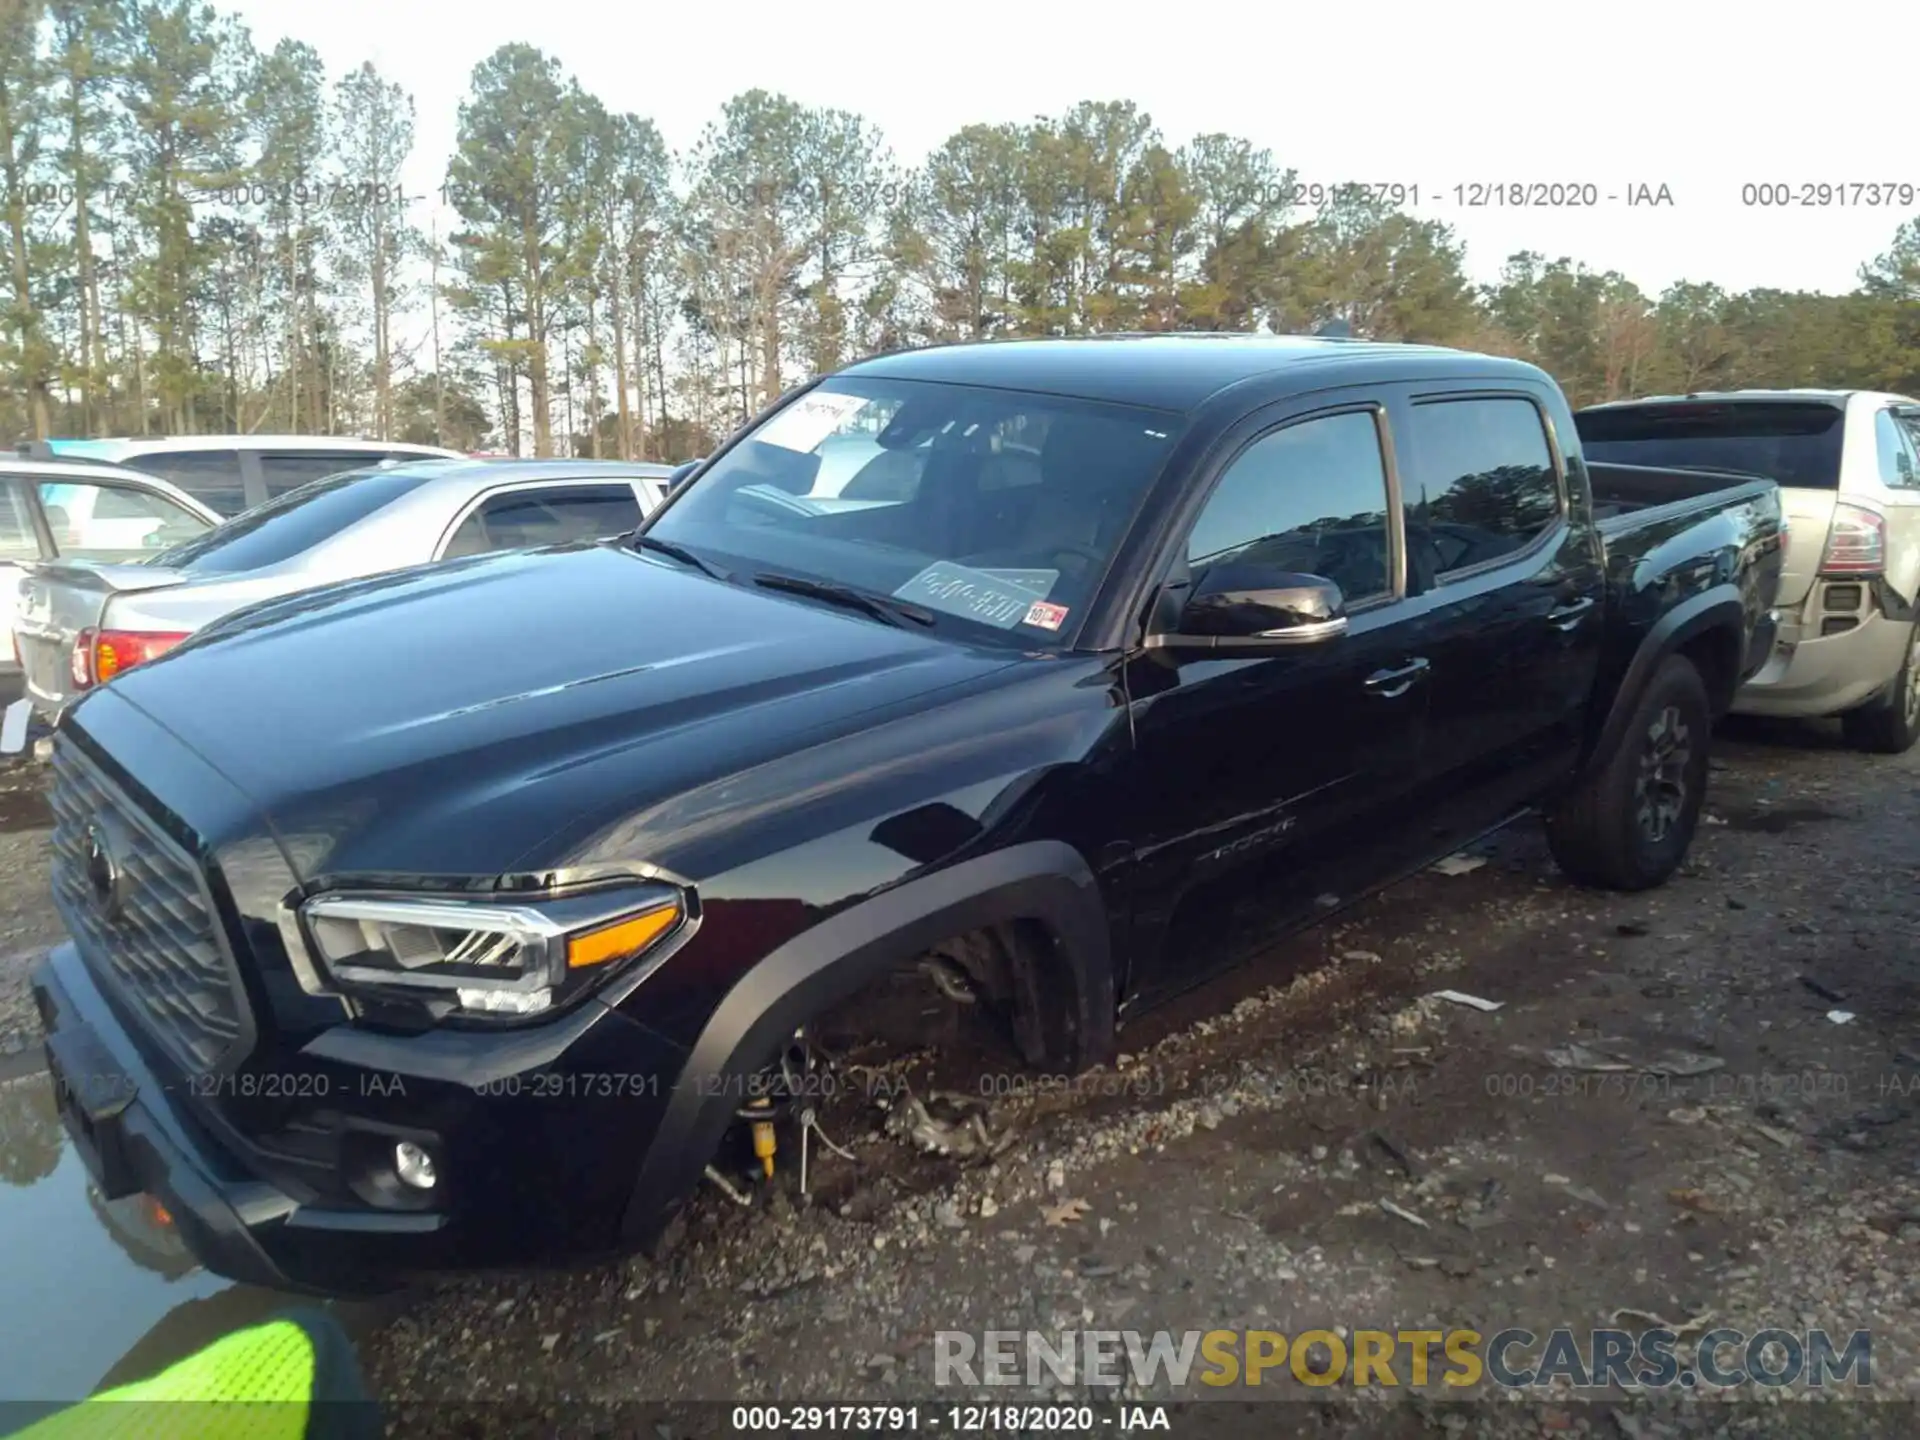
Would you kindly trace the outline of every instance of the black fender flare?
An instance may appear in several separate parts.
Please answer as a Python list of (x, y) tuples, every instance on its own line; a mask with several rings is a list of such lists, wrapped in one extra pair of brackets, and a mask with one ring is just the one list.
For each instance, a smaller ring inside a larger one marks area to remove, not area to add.
[(629, 1242), (647, 1243), (699, 1180), (732, 1122), (743, 1092), (735, 1080), (756, 1074), (805, 1021), (855, 994), (891, 967), (942, 942), (981, 927), (1016, 920), (1037, 921), (1051, 936), (1072, 997), (1075, 1070), (1106, 1062), (1113, 1054), (1117, 998), (1107, 911), (1092, 870), (1077, 849), (1056, 839), (1024, 843), (964, 861), (852, 905), (798, 935), (757, 962), (727, 993), (696, 1040), (641, 1165), (622, 1228)]
[(1639, 644), (1615, 692), (1611, 707), (1590, 749), (1584, 770), (1600, 766), (1619, 744), (1640, 697), (1662, 661), (1702, 635), (1717, 629), (1727, 632), (1735, 649), (1735, 661), (1728, 671), (1725, 694), (1712, 695), (1716, 720), (1723, 714), (1742, 678), (1740, 672), (1745, 668), (1746, 608), (1738, 588), (1724, 583), (1687, 598), (1660, 617)]

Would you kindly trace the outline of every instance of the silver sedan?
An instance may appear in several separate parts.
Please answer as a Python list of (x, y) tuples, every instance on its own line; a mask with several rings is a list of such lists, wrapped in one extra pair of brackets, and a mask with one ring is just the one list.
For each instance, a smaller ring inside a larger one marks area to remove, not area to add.
[(304, 485), (193, 538), (131, 563), (64, 562), (33, 566), (21, 584), (15, 634), (32, 708), (51, 722), (84, 693), (131, 666), (156, 657), (198, 630), (247, 605), (338, 582), (461, 556), (615, 536), (632, 530), (661, 499), (672, 467), (647, 463), (580, 460), (434, 460), (339, 474)]

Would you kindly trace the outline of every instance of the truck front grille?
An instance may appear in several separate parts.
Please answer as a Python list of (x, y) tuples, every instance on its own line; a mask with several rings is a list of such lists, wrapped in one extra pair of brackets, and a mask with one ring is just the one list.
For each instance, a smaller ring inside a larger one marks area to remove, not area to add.
[(200, 867), (150, 816), (59, 736), (55, 736), (50, 797), (53, 815), (52, 868), (54, 898), (91, 969), (124, 999), (155, 1037), (190, 1074), (230, 1069), (252, 1032), (243, 990), (220, 938), (218, 919)]

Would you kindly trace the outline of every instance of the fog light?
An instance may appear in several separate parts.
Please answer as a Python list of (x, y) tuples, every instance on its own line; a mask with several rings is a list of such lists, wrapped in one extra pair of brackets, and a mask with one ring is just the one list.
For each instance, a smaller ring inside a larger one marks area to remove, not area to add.
[(436, 1174), (432, 1158), (425, 1149), (411, 1142), (401, 1142), (396, 1145), (394, 1153), (394, 1168), (399, 1179), (407, 1185), (420, 1190), (431, 1189), (436, 1183)]

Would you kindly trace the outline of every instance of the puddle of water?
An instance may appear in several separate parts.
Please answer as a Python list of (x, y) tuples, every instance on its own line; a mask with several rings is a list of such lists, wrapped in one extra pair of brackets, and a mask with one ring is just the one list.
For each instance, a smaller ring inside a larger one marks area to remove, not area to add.
[[(50, 1078), (42, 1071), (0, 1083), (0, 1402), (74, 1402), (97, 1390), (148, 1376), (222, 1336), (291, 1306), (316, 1303), (260, 1288), (236, 1285), (198, 1268), (173, 1234), (149, 1214), (143, 1196), (107, 1203), (100, 1200), (58, 1117)], [(330, 1306), (352, 1333), (365, 1330), (371, 1306)]]

